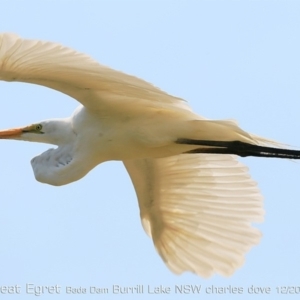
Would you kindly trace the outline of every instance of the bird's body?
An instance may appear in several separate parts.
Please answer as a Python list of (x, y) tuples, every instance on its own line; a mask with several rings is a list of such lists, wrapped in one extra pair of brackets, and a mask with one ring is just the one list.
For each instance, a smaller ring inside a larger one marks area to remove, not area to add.
[(53, 43), (22, 39), (13, 34), (0, 34), (0, 80), (19, 81), (43, 85), (64, 93), (78, 100), (81, 104), (69, 118), (43, 121), (26, 127), (0, 131), (0, 139), (15, 139), (46, 143), (57, 145), (57, 149), (51, 149), (32, 159), (32, 165), (36, 179), (42, 182), (54, 185), (66, 184), (80, 179), (96, 166), (104, 161), (119, 160), (123, 162), (132, 180), (138, 197), (142, 222), (145, 230), (152, 237), (157, 250), (170, 269), (175, 272), (191, 271), (206, 277), (215, 273), (229, 275), (242, 264), (244, 253), (259, 241), (260, 234), (250, 223), (263, 219), (262, 199), (256, 185), (247, 173), (247, 169), (232, 154), (243, 156), (261, 156), (299, 159), (300, 151), (283, 149), (279, 144), (244, 131), (233, 121), (204, 119), (193, 112), (184, 100), (169, 95), (141, 79), (116, 71), (101, 65), (85, 55)]

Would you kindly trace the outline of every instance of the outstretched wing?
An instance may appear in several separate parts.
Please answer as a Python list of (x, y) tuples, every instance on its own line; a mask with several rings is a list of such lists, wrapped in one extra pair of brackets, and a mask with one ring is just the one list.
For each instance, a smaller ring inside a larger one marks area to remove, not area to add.
[(49, 87), (69, 95), (77, 100), (90, 109), (109, 108), (115, 110), (121, 109), (126, 110), (128, 103), (138, 105), (144, 105), (158, 107), (165, 107), (173, 109), (190, 110), (185, 100), (171, 96), (148, 83), (140, 79), (109, 68), (98, 63), (87, 55), (80, 53), (68, 48), (55, 43), (33, 40), (23, 39), (14, 34), (4, 33), (0, 35), (0, 80), (25, 82), (37, 84)]
[(227, 276), (232, 274), (239, 267), (243, 264), (245, 254), (250, 247), (258, 243), (261, 235), (259, 231), (251, 226), (251, 222), (260, 222), (263, 218), (262, 198), (255, 183), (247, 173), (248, 169), (233, 156), (225, 155), (192, 155), (184, 154), (182, 155), (152, 160), (148, 159), (125, 161), (125, 165), (134, 185), (138, 198), (142, 223), (145, 230), (152, 239), (159, 254), (170, 269), (177, 274), (188, 270), (204, 277), (208, 277), (215, 273)]

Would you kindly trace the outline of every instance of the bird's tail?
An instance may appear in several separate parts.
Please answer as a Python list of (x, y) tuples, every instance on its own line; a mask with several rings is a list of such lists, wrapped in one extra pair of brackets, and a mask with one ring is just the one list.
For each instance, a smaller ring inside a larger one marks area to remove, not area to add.
[(286, 158), (287, 159), (300, 159), (300, 150), (289, 149), (286, 145), (261, 137), (248, 133), (239, 128), (234, 121), (220, 121), (200, 120), (198, 125), (202, 127), (201, 132), (206, 134), (200, 134), (205, 138), (180, 138), (176, 140), (176, 144), (200, 146), (184, 153), (199, 153), (222, 154), (232, 154), (244, 157), (250, 156), (261, 157)]

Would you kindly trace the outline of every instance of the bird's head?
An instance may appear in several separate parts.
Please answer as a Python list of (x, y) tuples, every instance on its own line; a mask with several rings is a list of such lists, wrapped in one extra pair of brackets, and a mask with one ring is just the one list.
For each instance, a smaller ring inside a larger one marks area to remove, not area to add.
[(55, 120), (48, 120), (22, 127), (3, 130), (0, 130), (0, 139), (8, 139), (28, 141), (45, 143), (57, 145), (61, 144), (62, 142), (66, 142), (70, 136), (70, 132), (72, 132), (70, 124), (67, 119), (59, 119)]

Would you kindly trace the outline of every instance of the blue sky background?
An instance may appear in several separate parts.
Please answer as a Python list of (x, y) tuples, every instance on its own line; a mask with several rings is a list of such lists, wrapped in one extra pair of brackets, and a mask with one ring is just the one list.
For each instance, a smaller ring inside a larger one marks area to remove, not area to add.
[[(41, 299), (70, 299), (65, 292), (65, 286), (88, 288), (94, 286), (109, 289), (109, 294), (100, 296), (90, 294), (75, 297), (81, 299), (100, 297), (108, 299), (213, 299), (216, 295), (206, 294), (205, 287), (244, 287), (243, 299), (264, 299), (266, 295), (249, 295), (247, 288), (253, 286), (271, 289), (272, 299), (285, 299), (286, 295), (279, 294), (277, 287), (297, 287), (300, 294), (299, 256), (300, 246), (300, 163), (275, 159), (246, 158), (242, 161), (248, 165), (264, 196), (266, 213), (265, 222), (258, 225), (264, 234), (261, 243), (250, 251), (242, 268), (229, 278), (217, 276), (205, 280), (192, 274), (174, 275), (164, 265), (141, 226), (135, 191), (121, 162), (108, 162), (99, 166), (78, 182), (58, 188), (35, 182), (29, 159), (50, 147), (40, 144), (10, 141), (1, 141), (0, 176), (1, 188), (0, 211), (0, 286), (19, 284), (22, 295), (0, 295), (4, 299), (26, 299), (36, 297), (25, 292), (26, 282), (40, 286), (58, 285), (62, 287), (59, 295), (42, 294)], [(197, 113), (212, 119), (235, 118), (245, 130), (299, 147), (300, 74), (299, 1), (71, 1), (7, 1), (1, 1), (0, 31), (16, 32), (22, 37), (55, 41), (89, 54), (101, 63), (145, 79), (169, 93), (186, 99)], [(28, 124), (48, 118), (69, 116), (78, 104), (70, 98), (47, 88), (27, 84), (0, 82), (0, 129)], [(124, 295), (111, 294), (112, 284), (127, 287), (141, 285), (153, 287), (161, 285), (171, 287), (171, 295), (132, 294)], [(174, 292), (175, 285), (202, 285), (201, 294), (187, 294), (183, 296)], [(233, 294), (219, 294), (219, 299), (234, 299)]]

